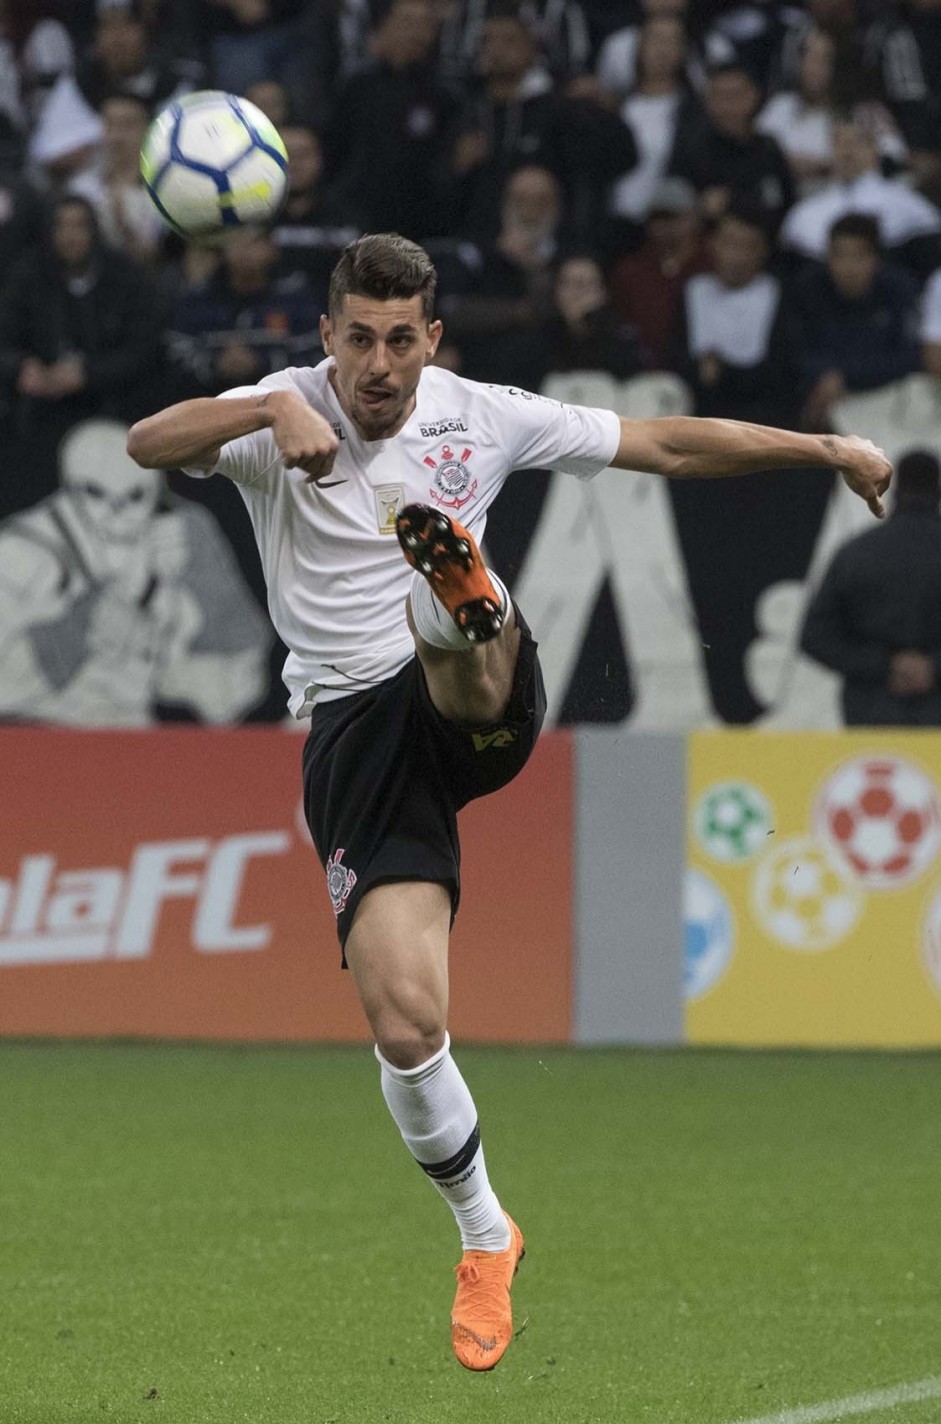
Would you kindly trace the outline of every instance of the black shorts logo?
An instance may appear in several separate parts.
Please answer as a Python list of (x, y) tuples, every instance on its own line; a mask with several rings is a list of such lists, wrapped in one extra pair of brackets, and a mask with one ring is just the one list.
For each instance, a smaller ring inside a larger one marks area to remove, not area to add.
[(518, 733), (510, 728), (503, 727), (487, 733), (476, 732), (471, 735), (476, 752), (482, 752), (491, 748), (504, 748), (515, 743), (518, 738)]
[(350, 895), (357, 882), (356, 873), (342, 864), (342, 859), (346, 851), (341, 847), (328, 859), (326, 870), (327, 888), (335, 916), (339, 916), (343, 911)]

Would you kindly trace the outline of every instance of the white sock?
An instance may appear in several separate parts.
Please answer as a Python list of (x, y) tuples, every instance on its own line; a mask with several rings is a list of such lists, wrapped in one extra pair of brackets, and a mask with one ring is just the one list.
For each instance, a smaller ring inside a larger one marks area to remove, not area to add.
[(384, 1098), (408, 1148), (450, 1206), (458, 1223), (464, 1249), (504, 1251), (510, 1243), (509, 1227), (498, 1200), (489, 1183), (480, 1138), (477, 1114), (471, 1094), (450, 1053), (450, 1038), (446, 1035), (443, 1049), (416, 1069), (404, 1070), (391, 1065), (375, 1048), (381, 1068), (381, 1084)]
[[(445, 607), (436, 596), (426, 578), (416, 571), (413, 575), (410, 590), (410, 602), (416, 630), (424, 641), (435, 647), (453, 651), (470, 651), (476, 646), (463, 635)], [(488, 569), (488, 574), (505, 612), (510, 602), (509, 593), (500, 579), (492, 570)]]

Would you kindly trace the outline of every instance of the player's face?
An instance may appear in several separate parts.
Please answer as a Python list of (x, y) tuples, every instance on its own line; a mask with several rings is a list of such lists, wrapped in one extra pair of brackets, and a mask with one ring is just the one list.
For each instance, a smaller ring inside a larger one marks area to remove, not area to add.
[(428, 322), (422, 311), (422, 297), (382, 300), (348, 294), (335, 318), (321, 317), (321, 332), (325, 353), (334, 357), (335, 364), (331, 379), (341, 404), (365, 440), (380, 439), (396, 434), (414, 409), (415, 395), (423, 368), (434, 357), (442, 332), (441, 322)]

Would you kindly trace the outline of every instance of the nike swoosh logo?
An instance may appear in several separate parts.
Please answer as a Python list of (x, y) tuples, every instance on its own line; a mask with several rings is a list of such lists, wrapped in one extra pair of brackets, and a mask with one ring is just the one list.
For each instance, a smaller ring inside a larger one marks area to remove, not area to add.
[(336, 486), (348, 482), (346, 479), (329, 480), (325, 475), (314, 479), (313, 484), (320, 489), (324, 489)]
[(459, 1332), (464, 1336), (476, 1343), (479, 1348), (485, 1351), (489, 1351), (495, 1349), (497, 1344), (496, 1336), (487, 1338), (481, 1336), (460, 1322), (452, 1319), (452, 1329)]

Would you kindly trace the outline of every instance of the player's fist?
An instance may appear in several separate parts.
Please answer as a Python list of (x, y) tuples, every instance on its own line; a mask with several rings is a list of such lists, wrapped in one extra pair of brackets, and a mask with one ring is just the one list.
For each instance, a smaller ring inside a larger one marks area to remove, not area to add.
[(892, 474), (892, 465), (884, 451), (869, 440), (854, 435), (833, 440), (838, 449), (838, 468), (849, 488), (865, 500), (874, 514), (881, 519), (886, 515), (882, 497), (889, 486)]
[(305, 471), (308, 482), (330, 472), (340, 443), (336, 434), (327, 420), (311, 408), (301, 396), (291, 392), (273, 392), (268, 400), (274, 412), (271, 432), (286, 468), (300, 468)]

